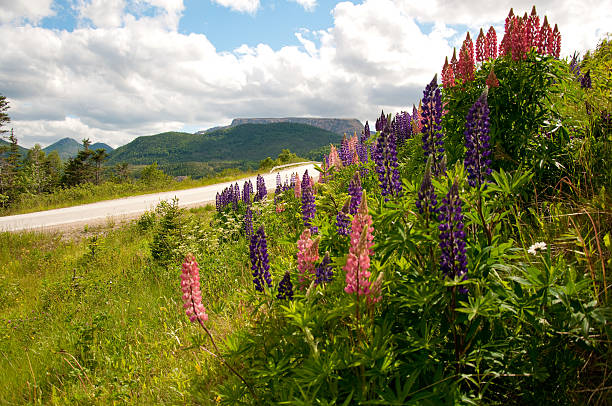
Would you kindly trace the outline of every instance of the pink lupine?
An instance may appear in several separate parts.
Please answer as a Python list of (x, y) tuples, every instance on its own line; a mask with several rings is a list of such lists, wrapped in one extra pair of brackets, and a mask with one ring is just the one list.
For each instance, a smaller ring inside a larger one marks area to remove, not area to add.
[(545, 15), (543, 23), (540, 29), (538, 47), (538, 53), (544, 56), (547, 52), (550, 53), (548, 49), (552, 50), (552, 30), (549, 24), (546, 16)]
[(458, 72), (458, 62), (456, 54), (456, 50), (454, 47), (453, 51), (453, 55), (451, 59), (450, 64), (455, 75), (456, 76)]
[(528, 50), (530, 50), (533, 48), (537, 48), (539, 40), (540, 28), (540, 21), (536, 11), (535, 4), (532, 8), (531, 13), (527, 21), (527, 29), (526, 33), (528, 40), (529, 47)]
[(314, 240), (311, 237), (311, 232), (309, 228), (305, 228), (297, 242), (297, 249), (298, 247), (297, 255), (298, 269), (300, 274), (299, 279), (300, 286), (303, 288), (315, 277), (315, 262), (319, 259), (318, 248), (320, 239), (319, 237)]
[(300, 199), (301, 195), (301, 182), (298, 176), (296, 174), (296, 179), (294, 187), (294, 195), (296, 199)]
[(188, 253), (182, 265), (181, 282), (181, 288), (183, 293), (182, 298), (185, 311), (191, 322), (195, 322), (196, 320), (201, 324), (209, 319), (202, 302), (202, 296), (200, 288), (200, 278), (198, 265), (193, 254)]
[(350, 247), (349, 252), (344, 270), (346, 271), (346, 283), (345, 292), (351, 294), (355, 293), (359, 296), (363, 295), (367, 295), (371, 292), (370, 287), (371, 283), (369, 279), (370, 257), (373, 253), (373, 236), (372, 217), (368, 214), (367, 199), (365, 189), (362, 195), (361, 203), (359, 209), (353, 218), (351, 226)]
[(329, 160), (330, 168), (334, 166), (337, 168), (341, 168), (344, 166), (343, 165), (337, 150), (335, 146), (332, 144), (330, 149)]
[(367, 302), (372, 305), (379, 302), (381, 298), (382, 283), (384, 278), (384, 273), (380, 272), (375, 281), (371, 284), (370, 289), (370, 293), (367, 298)]

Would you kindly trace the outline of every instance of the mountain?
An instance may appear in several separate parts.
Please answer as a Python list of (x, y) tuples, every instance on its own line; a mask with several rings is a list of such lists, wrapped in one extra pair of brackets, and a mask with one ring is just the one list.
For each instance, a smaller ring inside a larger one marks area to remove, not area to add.
[[(83, 148), (82, 144), (71, 138), (66, 137), (50, 145), (42, 150), (47, 154), (54, 150), (56, 150), (63, 161), (76, 156), (80, 150), (84, 149)], [(109, 153), (113, 151), (113, 148), (104, 143), (95, 143), (90, 146), (90, 149), (94, 151), (100, 148), (105, 149)]]
[(118, 148), (112, 152), (108, 161), (109, 164), (124, 162), (135, 164), (148, 165), (156, 161), (159, 165), (175, 163), (200, 162), (257, 162), (268, 157), (276, 158), (283, 149), (289, 149), (298, 155), (305, 155), (310, 151), (332, 143), (339, 143), (343, 137), (339, 134), (316, 127), (302, 124), (284, 122), (268, 124), (245, 124), (216, 130), (205, 134), (192, 134), (176, 132), (170, 132), (149, 136), (142, 136), (123, 146)]
[[(25, 148), (18, 145), (18, 150), (21, 155), (21, 159), (25, 158), (28, 152), (28, 149)], [(10, 147), (10, 142), (3, 140), (5, 139), (0, 139), (0, 148), (3, 147)]]
[(62, 160), (66, 160), (77, 155), (79, 150), (82, 149), (82, 145), (75, 140), (71, 138), (66, 137), (42, 149), (47, 154), (48, 154), (55, 149)]
[(287, 118), (235, 118), (229, 126), (221, 127), (215, 127), (202, 131), (197, 132), (196, 134), (206, 134), (221, 129), (233, 127), (245, 124), (260, 124), (283, 123), (295, 123), (304, 124), (316, 127), (342, 135), (345, 133), (349, 136), (355, 133), (360, 134), (364, 127), (359, 120), (355, 119), (320, 118), (296, 117), (289, 117)]

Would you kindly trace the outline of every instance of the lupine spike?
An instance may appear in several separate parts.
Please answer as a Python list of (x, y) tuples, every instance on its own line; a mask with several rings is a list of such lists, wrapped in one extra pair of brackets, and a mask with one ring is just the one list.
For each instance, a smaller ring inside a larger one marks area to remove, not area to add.
[(485, 35), (482, 28), (481, 27), (476, 43), (476, 61), (478, 62), (482, 62), (486, 60), (485, 51)]
[(304, 226), (309, 227), (314, 234), (318, 232), (317, 226), (312, 226), (312, 221), (315, 217), (316, 211), (315, 199), (309, 175), (307, 169), (303, 175), (303, 179), (301, 184), (302, 194), (302, 215), (304, 223)]
[(349, 235), (350, 219), (349, 214), (348, 216), (351, 199), (347, 199), (342, 209), (338, 213), (336, 217), (336, 221), (337, 231), (338, 235), (347, 236)]
[(421, 214), (428, 218), (437, 213), (437, 206), (438, 202), (436, 193), (431, 180), (431, 157), (427, 163), (422, 183), (421, 184), (415, 204), (420, 214)]
[(299, 281), (302, 288), (306, 287), (315, 277), (315, 263), (319, 258), (318, 249), (320, 238), (312, 239), (311, 229), (305, 228), (297, 242), (297, 265), (299, 273)]
[(485, 54), (486, 59), (496, 59), (498, 50), (496, 31), (492, 25), (487, 33), (485, 45), (486, 49)]
[(198, 265), (193, 254), (189, 253), (186, 256), (182, 265), (181, 281), (181, 285), (183, 305), (187, 316), (191, 322), (197, 321), (202, 323), (208, 320), (208, 316), (202, 302), (202, 295), (200, 287), (200, 278)]
[(333, 279), (333, 268), (331, 265), (331, 261), (329, 253), (327, 251), (324, 257), (320, 264), (316, 269), (315, 274), (315, 284), (330, 283)]
[(486, 85), (490, 88), (495, 87), (499, 87), (499, 81), (497, 78), (493, 68), (491, 68), (491, 70), (486, 80)]
[(370, 256), (374, 254), (372, 250), (373, 242), (373, 235), (372, 218), (368, 213), (366, 193), (364, 189), (360, 206), (357, 213), (353, 218), (351, 228), (350, 246), (346, 264), (344, 268), (346, 272), (346, 283), (345, 292), (349, 294), (356, 294), (359, 296), (366, 296), (370, 294), (370, 273), (368, 270), (370, 266)]
[(442, 137), (442, 128), (441, 124), (442, 118), (442, 109), (441, 94), (437, 82), (437, 74), (426, 87), (423, 93), (421, 118), (422, 130), (422, 137), (425, 162), (431, 155), (432, 161), (432, 172), (436, 177), (442, 173), (440, 163), (444, 151)]
[(269, 261), (267, 247), (266, 237), (263, 225), (251, 236), (250, 247), (250, 256), (252, 267), (251, 267), (254, 285), (256, 290), (260, 292), (264, 292), (264, 285), (271, 289), (272, 285), (272, 282), (269, 270)]
[(492, 172), (490, 167), (491, 161), (489, 158), (490, 154), (489, 139), (489, 109), (487, 99), (487, 88), (470, 109), (466, 119), (466, 129), (464, 133), (466, 138), (466, 155), (464, 164), (468, 172), (468, 182), (473, 187), (479, 188), (486, 183), (486, 177)]
[[(441, 250), (440, 261), (440, 268), (444, 275), (452, 279), (457, 277), (463, 280), (467, 280), (467, 262), (465, 236), (462, 211), (462, 204), (459, 194), (456, 180), (455, 180), (446, 196), (443, 200), (440, 209), (440, 213), (438, 218), (441, 223), (439, 226), (439, 245)], [(459, 290), (460, 293), (467, 293), (467, 289), (462, 286)]]
[(293, 299), (293, 285), (292, 285), (289, 271), (286, 271), (278, 287), (278, 291), (277, 298), (283, 300), (289, 300), (289, 301)]

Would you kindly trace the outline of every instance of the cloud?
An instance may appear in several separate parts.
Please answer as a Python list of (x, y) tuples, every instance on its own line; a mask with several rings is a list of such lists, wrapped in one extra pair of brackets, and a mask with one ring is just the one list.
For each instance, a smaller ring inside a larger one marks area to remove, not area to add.
[(0, 23), (6, 23), (11, 22), (22, 23), (25, 21), (32, 23), (37, 23), (45, 17), (54, 15), (54, 11), (52, 9), (53, 0), (0, 0)]
[[(0, 93), (9, 98), (11, 123), (22, 144), (28, 147), (39, 141), (45, 145), (64, 137), (87, 138), (118, 146), (138, 136), (185, 128), (200, 128), (229, 123), (233, 117), (311, 116), (357, 118), (363, 121), (379, 116), (381, 107), (388, 113), (407, 109), (418, 102), (424, 87), (440, 69), (446, 55), (450, 55), (455, 41), (464, 38), (465, 26), (457, 25), (461, 15), (468, 15), (468, 9), (457, 5), (456, 15), (436, 1), (430, 6), (442, 14), (414, 7), (408, 2), (385, 0), (366, 0), (358, 4), (343, 1), (332, 9), (333, 25), (323, 30), (302, 29), (295, 33), (299, 45), (273, 49), (269, 45), (242, 46), (231, 52), (219, 52), (204, 34), (180, 34), (176, 28), (184, 9), (182, 0), (115, 0), (107, 3), (109, 12), (105, 17), (96, 7), (103, 3), (89, 0), (78, 4), (84, 23), (72, 31), (51, 30), (31, 24), (21, 26), (13, 20), (0, 25), (0, 46), (3, 51), (3, 61), (0, 65)], [(584, 12), (585, 20), (576, 17), (573, 2), (559, 2), (548, 17), (561, 26), (564, 52), (572, 53), (571, 45), (589, 43), (592, 48), (608, 12), (599, 6)], [(490, 20), (482, 24), (502, 24), (507, 12), (504, 4), (491, 12), (478, 0), (471, 8), (481, 7)]]
[(259, 9), (260, 5), (260, 0), (212, 0), (213, 2), (218, 4), (224, 7), (226, 7), (234, 11), (245, 13), (253, 14)]
[(317, 5), (317, 0), (289, 0), (299, 4), (301, 6), (307, 11), (314, 11)]

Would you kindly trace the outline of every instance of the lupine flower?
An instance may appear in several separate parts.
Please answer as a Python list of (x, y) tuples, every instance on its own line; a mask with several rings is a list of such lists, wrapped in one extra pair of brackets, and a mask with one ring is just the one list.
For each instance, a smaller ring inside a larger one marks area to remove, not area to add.
[(490, 88), (495, 87), (499, 87), (499, 81), (496, 76), (494, 71), (493, 68), (492, 68), (486, 80), (486, 85)]
[(485, 49), (485, 44), (486, 38), (482, 28), (481, 27), (476, 43), (476, 61), (478, 62), (482, 62), (486, 60)]
[(552, 30), (549, 24), (546, 15), (543, 22), (543, 23), (540, 29), (538, 47), (538, 54), (545, 55), (550, 50), (548, 49), (552, 50)]
[(450, 65), (452, 69), (455, 74), (455, 78), (457, 74), (459, 69), (458, 66), (458, 60), (456, 54), (456, 50), (454, 47), (453, 52), (453, 54), (450, 63)]
[(345, 134), (341, 143), (341, 148), (339, 154), (340, 158), (344, 167), (350, 165), (351, 161), (350, 151), (348, 141), (346, 138)]
[(432, 160), (432, 172), (436, 177), (442, 173), (440, 163), (444, 152), (441, 129), (442, 109), (441, 94), (437, 82), (437, 75), (435, 75), (432, 81), (426, 87), (423, 93), (421, 120), (422, 128), (422, 137), (425, 161), (431, 156)]
[(242, 200), (245, 204), (250, 205), (251, 201), (250, 194), (251, 196), (252, 190), (252, 184), (249, 179), (249, 181), (245, 181), (243, 188), (242, 195)]
[(485, 90), (479, 98), (469, 110), (466, 120), (466, 129), (464, 133), (466, 138), (466, 155), (464, 164), (468, 172), (468, 181), (471, 186), (479, 188), (482, 184), (486, 182), (485, 177), (491, 173), (490, 165), (491, 161), (489, 158), (490, 153), (489, 140), (489, 109), (487, 99), (487, 91), (485, 87)]
[(299, 177), (298, 179), (296, 174), (296, 176), (297, 180), (295, 181), (294, 188), (294, 195), (296, 199), (302, 198), (301, 197), (302, 192), (301, 189), (301, 181), (299, 181)]
[(486, 36), (485, 47), (485, 59), (497, 59), (497, 38), (495, 29), (491, 26), (488, 31)]
[(198, 320), (198, 322), (202, 323), (208, 320), (208, 316), (202, 302), (202, 294), (200, 288), (200, 278), (198, 265), (193, 254), (189, 253), (186, 256), (182, 266), (181, 281), (181, 285), (183, 305), (187, 316), (192, 323)]
[(258, 173), (257, 177), (256, 186), (257, 189), (254, 200), (259, 201), (264, 200), (267, 194), (267, 191), (264, 178), (260, 175)]
[(442, 83), (444, 88), (449, 88), (455, 85), (455, 77), (453, 69), (451, 64), (448, 63), (448, 57), (446, 57), (444, 65), (442, 69)]
[(366, 121), (366, 123), (364, 127), (363, 136), (361, 140), (362, 143), (364, 143), (369, 139), (370, 135), (370, 130), (368, 121)]
[(584, 75), (581, 80), (581, 87), (584, 89), (588, 89), (592, 88), (592, 84), (590, 74), (590, 70), (587, 70), (587, 71)]
[[(439, 227), (440, 234), (439, 235), (440, 240), (439, 245), (441, 250), (440, 261), (440, 268), (444, 275), (453, 279), (458, 277), (463, 280), (467, 280), (467, 262), (465, 236), (462, 211), (462, 204), (459, 194), (456, 179), (442, 202), (438, 219), (441, 223)], [(461, 287), (458, 292), (467, 293), (467, 288)]]
[(246, 238), (250, 240), (252, 235), (253, 235), (253, 216), (251, 208), (251, 205), (247, 205), (247, 206), (244, 219), (244, 230)]
[(422, 130), (423, 125), (421, 119), (422, 121), (421, 108), (421, 104), (419, 104), (419, 109), (417, 109), (413, 104), (412, 119), (412, 126), (413, 134), (420, 133)]
[(377, 120), (375, 126), (376, 131), (378, 132), (383, 130), (387, 125), (387, 118), (384, 113), (385, 112), (381, 110), (381, 115)]
[(360, 176), (358, 171), (356, 171), (352, 179), (349, 183), (348, 188), (348, 193), (350, 197), (350, 206), (348, 212), (353, 216), (357, 211), (361, 201), (362, 191)]
[(415, 204), (420, 214), (424, 215), (428, 218), (435, 213), (437, 213), (437, 196), (431, 180), (431, 159), (429, 159), (427, 163), (422, 183), (421, 184)]
[(263, 292), (264, 288), (265, 283), (269, 289), (272, 287), (272, 282), (270, 272), (269, 260), (267, 250), (267, 245), (265, 233), (263, 225), (251, 236), (250, 247), (250, 258), (252, 266), (251, 268), (255, 289), (260, 292)]
[(290, 187), (293, 188), (295, 187), (295, 184), (298, 178), (297, 179), (297, 174), (293, 173), (292, 172), (290, 179)]
[(332, 144), (330, 148), (329, 160), (330, 168), (335, 166), (336, 168), (340, 168), (344, 166), (341, 159), (335, 146)]
[(366, 193), (364, 190), (359, 210), (352, 220), (349, 252), (344, 270), (346, 271), (346, 283), (345, 292), (349, 294), (356, 294), (359, 296), (370, 294), (370, 273), (368, 270), (370, 267), (370, 256), (374, 254), (372, 250), (373, 242), (373, 235), (372, 218), (368, 213)]
[(219, 213), (221, 211), (220, 196), (218, 192), (216, 194), (216, 209)]
[(333, 280), (333, 268), (331, 265), (331, 260), (328, 252), (326, 252), (325, 256), (315, 271), (315, 284), (328, 283)]
[(408, 112), (403, 112), (396, 114), (394, 121), (394, 131), (396, 139), (398, 145), (402, 145), (406, 140), (412, 137), (412, 128), (411, 124), (412, 118)]
[(528, 51), (533, 48), (537, 48), (539, 42), (540, 28), (540, 24), (539, 17), (536, 11), (535, 4), (532, 8), (531, 13), (527, 20), (526, 37), (526, 41), (528, 45)]
[(299, 278), (300, 286), (305, 287), (315, 277), (315, 262), (319, 259), (318, 248), (320, 239), (318, 238), (314, 240), (311, 237), (311, 229), (305, 228), (297, 242), (297, 254), (298, 270), (300, 274)]
[(347, 199), (341, 211), (339, 211), (336, 217), (336, 221), (337, 231), (338, 235), (347, 236), (349, 235), (349, 230), (351, 222), (348, 213), (349, 211), (350, 199)]
[(559, 30), (557, 24), (555, 24), (552, 36), (552, 51), (551, 53), (554, 57), (558, 59), (560, 55), (561, 45), (561, 35)]
[(289, 271), (286, 271), (278, 287), (278, 291), (277, 298), (283, 300), (293, 300), (293, 285), (292, 285)]
[(373, 157), (376, 163), (376, 170), (378, 174), (382, 196), (400, 196), (402, 192), (402, 187), (399, 175), (398, 167), (395, 135), (390, 130), (388, 124), (380, 134), (377, 140), (374, 150)]
[(577, 79), (581, 80), (582, 76), (580, 67), (576, 53), (573, 54), (570, 64), (570, 69)]
[(280, 197), (280, 194), (283, 192), (282, 181), (280, 174), (281, 173), (277, 173), (276, 180), (276, 186), (274, 198), (274, 203), (277, 204)]
[(370, 292), (367, 298), (367, 303), (371, 305), (377, 303), (381, 300), (382, 296), (381, 297), (382, 284), (384, 277), (384, 273), (380, 272), (374, 282), (370, 286)]
[(313, 233), (317, 233), (318, 231), (317, 227), (311, 225), (311, 222), (315, 217), (316, 212), (315, 199), (309, 175), (307, 169), (304, 174), (301, 186), (302, 190), (302, 216), (304, 221), (304, 225), (310, 228)]
[(535, 256), (535, 255), (539, 252), (547, 250), (547, 244), (544, 242), (538, 242), (534, 244), (528, 249), (528, 253)]

